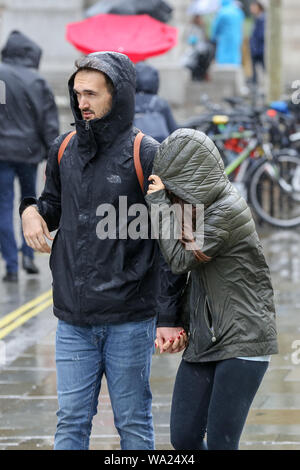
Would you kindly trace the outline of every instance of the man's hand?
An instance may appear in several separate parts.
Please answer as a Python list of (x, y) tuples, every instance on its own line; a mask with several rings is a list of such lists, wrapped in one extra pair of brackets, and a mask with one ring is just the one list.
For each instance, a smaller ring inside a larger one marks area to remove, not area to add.
[(154, 192), (158, 191), (162, 189), (165, 189), (165, 187), (161, 180), (159, 176), (155, 175), (150, 175), (148, 179), (148, 181), (151, 181), (151, 183), (148, 188), (147, 194), (150, 194)]
[(168, 352), (171, 353), (176, 353), (181, 351), (186, 348), (187, 336), (185, 332), (182, 328), (178, 327), (158, 327), (156, 335), (156, 344), (160, 351), (160, 353)]
[(38, 212), (34, 206), (29, 206), (23, 211), (21, 219), (24, 237), (28, 246), (37, 251), (44, 253), (50, 253), (51, 249), (47, 243), (45, 237), (52, 241), (54, 239), (51, 236), (45, 221)]

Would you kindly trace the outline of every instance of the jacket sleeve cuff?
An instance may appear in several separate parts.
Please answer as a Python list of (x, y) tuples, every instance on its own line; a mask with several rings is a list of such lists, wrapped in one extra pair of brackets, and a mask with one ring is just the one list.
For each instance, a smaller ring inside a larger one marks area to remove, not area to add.
[(37, 199), (32, 197), (27, 197), (29, 198), (24, 198), (21, 203), (19, 207), (19, 214), (21, 218), (22, 214), (27, 207), (31, 205), (38, 205), (38, 203)]
[(183, 323), (181, 319), (168, 320), (163, 318), (162, 319), (160, 315), (158, 315), (157, 322), (157, 326), (158, 328), (163, 327), (182, 327), (183, 329)]
[(171, 202), (168, 196), (165, 189), (161, 189), (159, 190), (154, 192), (146, 195), (145, 198), (146, 201), (148, 205), (155, 204), (159, 204), (166, 203), (170, 206)]

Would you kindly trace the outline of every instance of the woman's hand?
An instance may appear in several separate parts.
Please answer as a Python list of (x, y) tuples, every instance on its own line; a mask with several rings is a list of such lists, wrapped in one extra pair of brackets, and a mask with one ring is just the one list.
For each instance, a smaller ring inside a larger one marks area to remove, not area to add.
[(187, 342), (187, 337), (186, 333), (182, 328), (176, 327), (158, 327), (157, 329), (156, 336), (155, 345), (159, 350), (161, 354), (167, 352), (172, 353), (176, 353), (181, 351), (186, 348)]
[(165, 187), (161, 180), (159, 176), (155, 175), (150, 175), (148, 179), (148, 181), (152, 181), (150, 185), (149, 183), (149, 187), (147, 193), (148, 194), (150, 194), (154, 192), (158, 191), (162, 189), (165, 189)]

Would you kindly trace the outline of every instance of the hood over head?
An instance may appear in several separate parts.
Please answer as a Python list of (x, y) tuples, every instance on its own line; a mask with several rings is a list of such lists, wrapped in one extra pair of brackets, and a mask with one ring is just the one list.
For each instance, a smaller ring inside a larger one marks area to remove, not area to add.
[(12, 31), (10, 34), (4, 47), (2, 50), (2, 61), (9, 64), (16, 65), (21, 65), (26, 67), (38, 69), (42, 53), (42, 49), (33, 41), (21, 32), (17, 31)]
[(149, 93), (153, 94), (157, 94), (159, 89), (159, 74), (156, 68), (145, 63), (141, 62), (136, 64), (136, 91), (139, 92)]
[(233, 0), (221, 0), (221, 5), (222, 7), (227, 6), (233, 4)]
[[(89, 122), (93, 130), (101, 140), (110, 140), (120, 132), (131, 127), (133, 122), (135, 105), (135, 78), (136, 78), (134, 65), (126, 55), (115, 52), (97, 52), (88, 55), (84, 59), (80, 60), (79, 67), (86, 66), (91, 69), (104, 73), (110, 78), (114, 86), (114, 90), (111, 111), (100, 119), (96, 118)], [(74, 116), (77, 129), (85, 123), (82, 117), (78, 104), (77, 98), (73, 90), (75, 76), (78, 71), (77, 69), (70, 78), (68, 83), (71, 107)]]
[(153, 174), (157, 174), (162, 180), (167, 190), (171, 191), (174, 195), (191, 204), (202, 204), (208, 206), (218, 199), (223, 191), (229, 183), (227, 176), (224, 170), (224, 163), (217, 148), (210, 138), (202, 132), (183, 128), (175, 131), (166, 139), (162, 143), (155, 157), (153, 169)]

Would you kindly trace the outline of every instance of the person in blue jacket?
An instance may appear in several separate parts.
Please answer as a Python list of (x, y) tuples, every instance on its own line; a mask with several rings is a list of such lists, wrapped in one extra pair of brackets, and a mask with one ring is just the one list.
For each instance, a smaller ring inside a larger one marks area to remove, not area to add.
[(243, 24), (245, 16), (241, 8), (232, 0), (221, 0), (221, 7), (216, 16), (212, 25), (212, 39), (216, 44), (216, 64), (227, 64), (240, 65), (242, 61)]
[(252, 79), (253, 83), (257, 83), (257, 69), (260, 65), (264, 69), (264, 51), (265, 19), (265, 11), (264, 7), (261, 2), (257, 1), (251, 4), (251, 12), (255, 19), (254, 25), (250, 39), (250, 47), (252, 63), (253, 72)]

